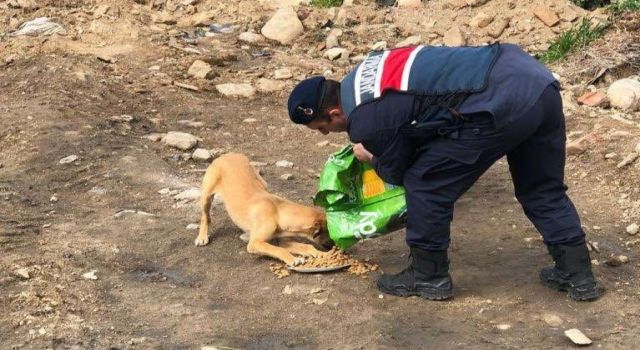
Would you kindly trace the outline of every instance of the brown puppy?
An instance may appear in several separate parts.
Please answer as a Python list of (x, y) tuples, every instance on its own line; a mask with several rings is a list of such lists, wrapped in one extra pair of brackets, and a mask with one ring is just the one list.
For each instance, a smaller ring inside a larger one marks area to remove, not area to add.
[(248, 159), (244, 154), (230, 153), (221, 156), (212, 162), (204, 175), (200, 200), (201, 214), (199, 233), (195, 241), (195, 246), (204, 246), (209, 242), (208, 233), (211, 203), (215, 193), (216, 199), (220, 196), (233, 223), (250, 235), (247, 248), (249, 253), (269, 256), (280, 260), (291, 266), (295, 266), (304, 262), (304, 256), (317, 256), (323, 253), (312, 245), (290, 241), (277, 246), (270, 243), (272, 239), (288, 237), (299, 238), (315, 242), (321, 245), (328, 241), (325, 213), (319, 209), (298, 204), (267, 192), (267, 183), (250, 164)]

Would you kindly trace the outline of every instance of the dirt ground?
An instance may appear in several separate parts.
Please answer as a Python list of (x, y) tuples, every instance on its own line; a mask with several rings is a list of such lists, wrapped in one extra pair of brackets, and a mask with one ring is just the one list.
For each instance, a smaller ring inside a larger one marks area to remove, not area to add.
[[(563, 294), (549, 290), (538, 282), (538, 270), (551, 262), (543, 243), (515, 200), (506, 161), (498, 161), (457, 204), (450, 255), (456, 298), (442, 302), (381, 296), (374, 284), (377, 272), (363, 278), (344, 273), (296, 274), (279, 280), (267, 269), (272, 260), (247, 254), (238, 230), (220, 207), (213, 208), (212, 242), (205, 247), (194, 247), (196, 231), (185, 228), (199, 219), (197, 202), (181, 202), (159, 190), (183, 190), (199, 186), (206, 163), (182, 159), (182, 152), (145, 138), (148, 134), (182, 130), (198, 136), (206, 148), (245, 153), (253, 160), (268, 163), (260, 168), (273, 193), (310, 205), (319, 172), (328, 155), (347, 142), (345, 135), (328, 135), (331, 144), (320, 148), (317, 143), (328, 138), (289, 123), (284, 106), (287, 90), (244, 100), (224, 97), (214, 91), (212, 82), (199, 82), (199, 93), (171, 85), (172, 80), (188, 82), (184, 73), (195, 56), (165, 45), (156, 35), (120, 36), (129, 29), (116, 28), (111, 39), (88, 33), (75, 39), (67, 37), (3, 38), (0, 42), (0, 349), (199, 349), (207, 345), (221, 349), (550, 349), (574, 347), (562, 331), (579, 327), (601, 349), (635, 349), (640, 335), (639, 243), (624, 232), (639, 210), (638, 164), (620, 170), (604, 154), (632, 149), (640, 140), (638, 117), (631, 124), (610, 118), (611, 110), (592, 112), (574, 104), (566, 109), (569, 138), (596, 130), (603, 140), (583, 155), (568, 158), (567, 182), (590, 240), (598, 243), (600, 252), (591, 253), (599, 263), (593, 268), (605, 293), (597, 302), (576, 303)], [(349, 254), (378, 263), (384, 272), (398, 272), (408, 261), (403, 231), (356, 245)], [(219, 68), (223, 79), (237, 73), (250, 78), (275, 61), (237, 51), (238, 59)], [(629, 262), (616, 267), (603, 264), (611, 255), (627, 255)], [(294, 163), (292, 170), (275, 167), (274, 162), (285, 159)], [(109, 119), (124, 114), (135, 117), (128, 123)], [(203, 121), (203, 126), (189, 127), (180, 120)], [(71, 154), (79, 158), (70, 164), (58, 163)], [(96, 59), (98, 55), (117, 58), (113, 64)], [(82, 277), (94, 269), (97, 280)], [(286, 172), (294, 175), (289, 181), (279, 178)], [(160, 65), (161, 76), (148, 69)], [(307, 75), (313, 68), (297, 68)], [(29, 10), (19, 16), (35, 17)]]

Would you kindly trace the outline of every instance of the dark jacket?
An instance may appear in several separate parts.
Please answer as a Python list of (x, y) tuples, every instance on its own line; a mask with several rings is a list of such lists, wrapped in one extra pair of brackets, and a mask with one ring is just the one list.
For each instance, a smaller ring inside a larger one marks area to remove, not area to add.
[[(347, 130), (350, 140), (355, 143), (362, 143), (374, 156), (372, 163), (379, 176), (388, 183), (402, 186), (404, 172), (412, 163), (417, 151), (417, 145), (406, 137), (400, 130), (416, 119), (422, 110), (420, 95), (404, 92), (386, 91), (378, 98), (359, 106), (347, 116)], [(457, 108), (457, 112), (464, 114), (487, 112), (493, 116), (494, 124), (497, 128), (505, 127), (533, 106), (544, 89), (556, 81), (551, 73), (542, 65), (516, 45), (501, 45), (501, 52), (488, 76), (487, 86), (484, 90), (467, 96)]]

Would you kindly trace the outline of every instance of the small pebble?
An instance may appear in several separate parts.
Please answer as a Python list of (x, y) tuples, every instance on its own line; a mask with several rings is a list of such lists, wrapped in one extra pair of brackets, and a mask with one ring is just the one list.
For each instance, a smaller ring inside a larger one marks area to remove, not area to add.
[(30, 277), (31, 277), (27, 268), (21, 268), (14, 270), (14, 274), (23, 279), (30, 279)]
[(85, 279), (92, 280), (96, 280), (99, 278), (95, 275), (97, 271), (97, 270), (93, 269), (95, 270), (91, 270), (83, 274), (82, 273), (82, 277)]
[(636, 223), (632, 223), (626, 227), (626, 232), (630, 235), (636, 235), (640, 230), (640, 226)]
[(278, 167), (291, 168), (293, 167), (293, 163), (289, 161), (285, 160), (280, 160), (275, 163), (275, 165)]
[(66, 157), (65, 157), (59, 160), (59, 164), (67, 164), (71, 163), (75, 161), (79, 158), (77, 155), (71, 155)]
[(560, 317), (554, 314), (547, 313), (542, 316), (543, 319), (545, 323), (552, 327), (558, 327), (562, 325), (563, 321)]

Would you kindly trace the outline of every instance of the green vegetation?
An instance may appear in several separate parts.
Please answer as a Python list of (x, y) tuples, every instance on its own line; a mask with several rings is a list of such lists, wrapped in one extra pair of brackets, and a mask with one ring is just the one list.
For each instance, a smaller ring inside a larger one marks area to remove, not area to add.
[(640, 11), (640, 0), (619, 0), (613, 3), (612, 3), (610, 7), (609, 6), (610, 11), (616, 14), (629, 11)]
[(546, 64), (562, 59), (566, 54), (574, 50), (583, 48), (592, 41), (602, 36), (609, 24), (607, 23), (594, 25), (587, 19), (585, 18), (569, 30), (563, 33), (551, 43), (550, 48), (541, 56), (541, 61)]
[(325, 8), (342, 6), (343, 0), (311, 0), (311, 5), (318, 7), (323, 7)]

